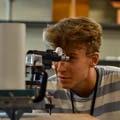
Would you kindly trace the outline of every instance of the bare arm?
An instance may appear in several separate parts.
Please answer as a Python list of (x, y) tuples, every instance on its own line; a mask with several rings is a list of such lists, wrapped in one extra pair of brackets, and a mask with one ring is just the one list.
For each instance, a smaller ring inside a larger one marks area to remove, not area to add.
[(44, 113), (40, 113), (42, 114), (38, 113), (40, 114), (34, 119), (37, 120), (100, 120), (88, 114), (84, 114), (76, 113), (72, 114), (74, 113), (52, 113), (52, 115), (51, 115)]
[[(81, 120), (99, 120), (99, 119), (95, 117), (88, 114), (81, 114), (78, 116), (80, 119)], [(76, 118), (75, 120), (77, 120)]]

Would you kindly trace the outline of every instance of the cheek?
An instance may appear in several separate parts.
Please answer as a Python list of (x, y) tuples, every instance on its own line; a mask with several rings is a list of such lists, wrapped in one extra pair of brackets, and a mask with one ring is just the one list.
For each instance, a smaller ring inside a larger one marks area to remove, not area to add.
[(52, 62), (52, 68), (55, 72), (57, 70), (57, 66), (58, 66), (57, 62)]
[(80, 80), (85, 78), (87, 75), (89, 69), (89, 65), (87, 64), (83, 64), (79, 63), (75, 65), (73, 65), (72, 73), (70, 74), (74, 77), (72, 78), (76, 80), (73, 81), (80, 81)]

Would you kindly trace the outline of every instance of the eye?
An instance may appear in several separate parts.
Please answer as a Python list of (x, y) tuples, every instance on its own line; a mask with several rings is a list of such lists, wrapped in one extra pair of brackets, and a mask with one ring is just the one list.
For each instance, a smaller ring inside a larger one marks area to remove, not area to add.
[(77, 58), (76, 56), (70, 56), (70, 60), (68, 61), (72, 62), (78, 59)]
[(71, 61), (72, 59), (76, 59), (75, 58), (74, 56), (70, 56)]

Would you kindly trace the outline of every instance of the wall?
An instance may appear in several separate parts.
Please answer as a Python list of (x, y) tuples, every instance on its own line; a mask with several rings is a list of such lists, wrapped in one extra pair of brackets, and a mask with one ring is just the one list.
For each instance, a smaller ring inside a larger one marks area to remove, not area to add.
[(95, 19), (96, 21), (104, 23), (111, 23), (116, 22), (116, 9), (113, 8), (110, 2), (110, 0), (89, 0), (90, 9), (89, 14), (89, 16)]
[(45, 45), (43, 40), (42, 37), (43, 28), (27, 28), (27, 33), (26, 46), (26, 50), (32, 49), (30, 50), (34, 49), (35, 51), (35, 49), (40, 50), (45, 50)]
[[(90, 1), (89, 5), (90, 3), (90, 8), (89, 17), (94, 18), (97, 22), (101, 23), (112, 24), (116, 22), (116, 9), (114, 9), (110, 3), (110, 0), (98, 0), (100, 1), (94, 0), (90, 0), (89, 3)], [(115, 29), (111, 30), (105, 29), (103, 31), (103, 37), (102, 46), (100, 52), (101, 50), (101, 59), (106, 58), (108, 56), (113, 56), (117, 57), (120, 56), (120, 37), (119, 30), (113, 30)]]
[[(51, 19), (52, 13), (51, 14), (52, 4), (52, 0), (15, 0), (13, 4), (12, 15), (12, 19), (15, 20), (40, 21), (52, 21), (52, 17)], [(89, 16), (93, 18), (97, 21), (101, 23), (101, 22), (108, 23), (115, 23), (115, 9), (113, 9), (108, 1), (110, 0), (98, 0), (100, 1), (94, 0), (90, 0), (90, 11)], [(107, 56), (120, 56), (120, 52), (119, 54), (120, 48), (119, 49), (120, 41), (120, 35), (118, 30), (104, 30), (103, 35), (103, 41), (102, 43), (103, 45), (101, 49), (101, 58), (105, 58)], [(31, 49), (35, 49), (44, 50), (45, 48), (44, 42), (42, 40), (42, 34), (43, 28), (37, 27), (38, 28), (34, 28), (30, 27), (32, 28), (27, 28), (26, 48), (26, 50)], [(9, 5), (4, 2), (8, 3), (9, 0), (4, 0), (0, 0), (0, 19), (8, 19), (8, 11), (5, 6)]]
[(52, 1), (50, 0), (15, 0), (15, 2), (13, 2), (13, 13), (12, 18), (16, 20), (20, 20), (33, 21), (51, 21), (51, 17)]
[(8, 0), (0, 0), (0, 20), (8, 19)]
[(108, 56), (113, 56), (117, 57), (120, 56), (120, 31), (118, 30), (104, 30), (103, 33), (103, 38), (101, 50), (101, 58), (106, 58)]
[[(103, 30), (103, 36), (102, 45), (100, 50), (101, 54), (100, 55), (101, 59), (106, 58), (108, 56), (113, 56), (117, 57), (120, 56), (120, 35), (119, 30)], [(28, 29), (27, 34), (27, 50), (29, 49), (33, 49), (44, 50), (46, 49), (46, 45), (45, 45), (43, 40), (42, 39), (42, 33), (43, 29), (34, 29), (30, 28), (32, 29)]]

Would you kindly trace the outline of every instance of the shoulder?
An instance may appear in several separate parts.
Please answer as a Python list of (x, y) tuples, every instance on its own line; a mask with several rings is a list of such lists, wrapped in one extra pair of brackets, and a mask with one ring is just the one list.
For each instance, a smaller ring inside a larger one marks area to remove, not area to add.
[(107, 66), (102, 66), (98, 65), (97, 64), (96, 69), (99, 73), (100, 74), (105, 75), (114, 74), (112, 75), (118, 74), (120, 77), (120, 67), (110, 66), (105, 65)]
[(120, 68), (119, 67), (109, 66), (96, 66), (96, 69), (98, 72), (99, 79), (98, 77), (99, 81), (99, 84), (101, 87), (105, 85), (111, 85), (109, 84), (114, 85), (112, 84), (117, 85), (118, 85), (118, 84), (120, 81)]

